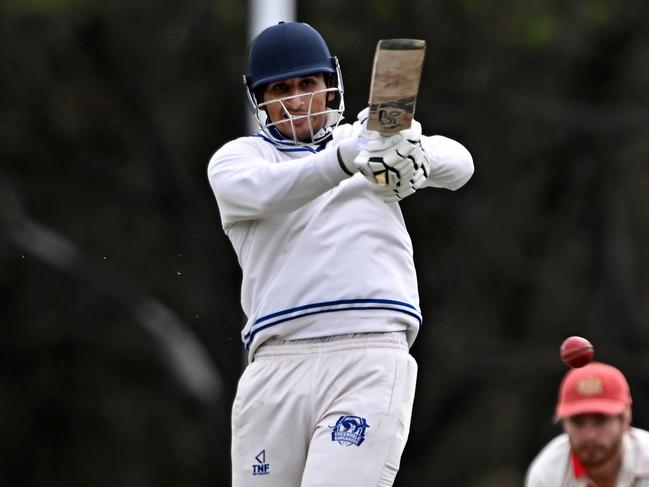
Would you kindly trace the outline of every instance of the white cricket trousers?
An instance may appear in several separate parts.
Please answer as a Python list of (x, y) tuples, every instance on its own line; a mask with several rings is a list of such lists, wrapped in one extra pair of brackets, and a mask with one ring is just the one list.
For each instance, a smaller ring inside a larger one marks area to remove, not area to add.
[(296, 341), (270, 341), (260, 347), (240, 378), (232, 412), (232, 487), (392, 487), (408, 436), (416, 382), (417, 364), (409, 353), (404, 332), (355, 334)]

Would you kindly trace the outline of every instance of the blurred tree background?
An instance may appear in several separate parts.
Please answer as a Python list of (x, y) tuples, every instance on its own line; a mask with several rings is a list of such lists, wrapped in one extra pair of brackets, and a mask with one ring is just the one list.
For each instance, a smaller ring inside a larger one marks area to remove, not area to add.
[[(238, 0), (110, 0), (2, 0), (0, 16), (0, 484), (8, 486), (225, 486), (229, 484), (229, 412), (243, 358), (240, 342), (239, 271), (206, 177), (207, 162), (219, 145), (246, 132), (246, 113), (241, 82), (247, 49), (246, 4)], [(421, 368), (411, 434), (396, 485), (520, 486), (529, 461), (560, 430), (551, 420), (558, 384), (566, 368), (558, 360), (559, 343), (568, 335), (582, 334), (595, 344), (598, 359), (615, 364), (627, 374), (635, 399), (634, 424), (649, 429), (649, 30), (649, 3), (626, 0), (525, 0), (389, 0), (297, 2), (298, 19), (319, 28), (342, 63), (349, 120), (366, 104), (374, 43), (382, 37), (420, 37), (429, 44), (417, 114), (427, 133), (441, 133), (461, 141), (473, 153), (477, 174), (458, 192), (433, 191), (408, 199), (402, 205), (415, 247), (425, 324), (412, 351)]]

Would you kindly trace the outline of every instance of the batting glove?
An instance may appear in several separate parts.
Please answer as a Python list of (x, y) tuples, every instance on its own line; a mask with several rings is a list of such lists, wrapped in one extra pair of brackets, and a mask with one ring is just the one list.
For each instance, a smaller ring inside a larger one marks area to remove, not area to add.
[(365, 140), (363, 147), (354, 161), (355, 165), (359, 167), (360, 172), (371, 182), (373, 191), (387, 202), (398, 201), (412, 194), (423, 185), (430, 172), (430, 168), (420, 143), (421, 135), (421, 126), (419, 122), (413, 121), (411, 128), (390, 136), (381, 136), (378, 132), (368, 131), (362, 135)]

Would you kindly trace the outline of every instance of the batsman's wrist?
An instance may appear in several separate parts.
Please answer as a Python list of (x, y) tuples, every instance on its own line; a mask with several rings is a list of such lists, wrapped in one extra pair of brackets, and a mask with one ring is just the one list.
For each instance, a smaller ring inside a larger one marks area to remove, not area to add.
[(355, 136), (342, 141), (337, 149), (337, 156), (338, 162), (341, 168), (347, 175), (351, 176), (359, 170), (358, 166), (354, 164), (354, 160), (360, 151), (357, 138)]

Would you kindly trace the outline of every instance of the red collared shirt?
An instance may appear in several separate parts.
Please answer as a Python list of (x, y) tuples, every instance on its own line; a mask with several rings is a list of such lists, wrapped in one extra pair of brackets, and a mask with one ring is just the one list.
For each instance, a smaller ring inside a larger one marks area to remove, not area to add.
[(588, 475), (587, 469), (585, 468), (576, 454), (574, 450), (571, 450), (571, 461), (573, 472), (574, 478), (577, 480), (581, 479), (585, 479), (588, 483), (585, 485), (588, 487), (597, 487), (596, 485), (590, 482)]

